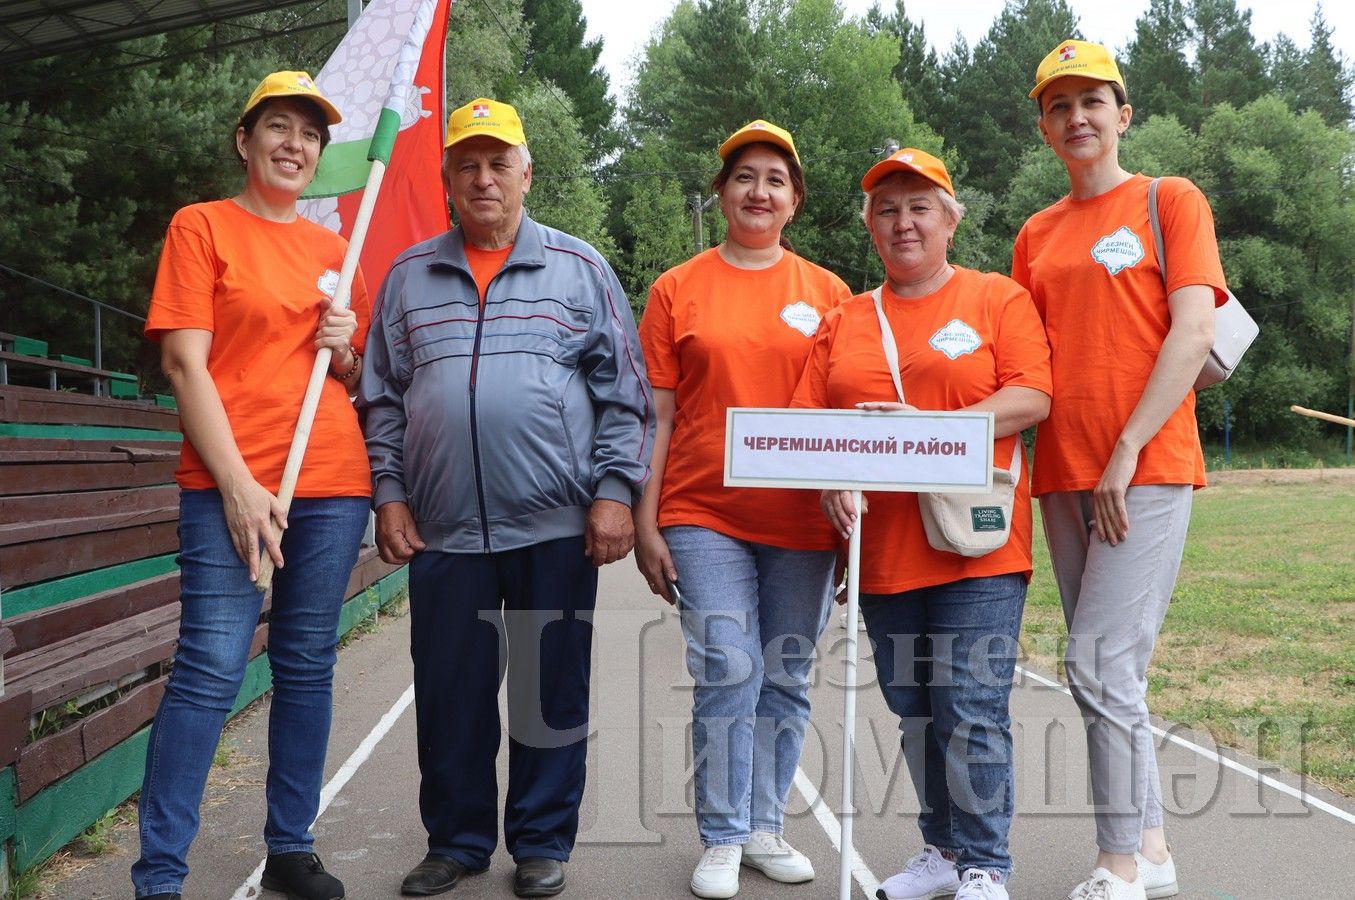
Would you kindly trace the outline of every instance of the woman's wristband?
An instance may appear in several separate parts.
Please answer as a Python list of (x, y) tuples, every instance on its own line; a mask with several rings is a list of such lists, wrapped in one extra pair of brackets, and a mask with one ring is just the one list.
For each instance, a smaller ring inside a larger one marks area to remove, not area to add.
[(332, 366), (329, 371), (330, 375), (341, 382), (346, 382), (358, 372), (361, 362), (361, 356), (350, 344), (348, 348), (353, 360), (349, 369), (341, 374), (334, 371)]

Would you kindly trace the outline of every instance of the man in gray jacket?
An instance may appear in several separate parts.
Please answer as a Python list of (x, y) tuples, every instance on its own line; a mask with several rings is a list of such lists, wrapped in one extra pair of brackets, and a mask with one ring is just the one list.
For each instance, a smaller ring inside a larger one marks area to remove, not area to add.
[(403, 895), (426, 896), (450, 890), (460, 878), (486, 869), (497, 843), (496, 757), (501, 737), (497, 693), (506, 669), (509, 682), (509, 781), (505, 803), (504, 840), (517, 865), (515, 892), (525, 897), (554, 895), (564, 889), (563, 863), (572, 851), (584, 785), (592, 630), (598, 567), (625, 557), (633, 545), (632, 506), (646, 481), (655, 425), (652, 402), (631, 311), (613, 270), (589, 244), (529, 219), (522, 207), (533, 174), (522, 126), (513, 107), (483, 97), (455, 111), (449, 121), (442, 176), (460, 223), (449, 232), (409, 248), (392, 264), (374, 310), (358, 401), (372, 469), (378, 546), (385, 561), (408, 564), (422, 819), (428, 834), (428, 853), (401, 883)]

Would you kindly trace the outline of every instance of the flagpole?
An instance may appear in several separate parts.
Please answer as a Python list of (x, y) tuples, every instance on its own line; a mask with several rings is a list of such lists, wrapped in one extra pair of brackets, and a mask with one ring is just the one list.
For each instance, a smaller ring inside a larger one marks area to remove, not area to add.
[[(305, 394), (277, 496), (285, 514), (290, 508), (302, 463), (333, 352), (330, 347), (322, 347), (317, 353)], [(332, 306), (337, 309), (347, 309), (351, 301), (351, 288), (358, 266), (362, 248), (386, 168), (385, 163), (378, 158), (373, 159), (341, 270)], [(255, 587), (265, 592), (271, 584), (274, 567), (272, 557), (264, 553)], [(275, 541), (280, 540), (282, 532), (270, 519), (269, 527)]]
[[(342, 265), (339, 282), (333, 301), (334, 308), (347, 309), (351, 299), (351, 289), (383, 179), (401, 127), (401, 111), (405, 108), (406, 90), (411, 88), (435, 12), (447, 0), (422, 0), (415, 11), (413, 24), (400, 49), (385, 102), (379, 113), (368, 147), (367, 158), (371, 164)], [(321, 348), (317, 353), (305, 394), (277, 496), (285, 514), (289, 510), (332, 355), (330, 348)], [(270, 555), (264, 554), (255, 586), (265, 592), (271, 584), (274, 567)], [(268, 526), (275, 541), (281, 539), (281, 532), (271, 520)]]
[(853, 490), (852, 499), (859, 516), (848, 542), (846, 631), (847, 639), (845, 656), (844, 689), (842, 790), (839, 884), (839, 900), (849, 900), (851, 895), (852, 875), (855, 856), (852, 833), (854, 814), (854, 777), (857, 679), (859, 595), (861, 533), (863, 525), (863, 495), (861, 490)]

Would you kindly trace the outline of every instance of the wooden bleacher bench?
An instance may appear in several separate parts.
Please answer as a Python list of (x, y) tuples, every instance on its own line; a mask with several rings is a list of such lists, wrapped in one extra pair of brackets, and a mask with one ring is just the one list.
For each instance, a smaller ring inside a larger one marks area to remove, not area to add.
[(9, 385), (9, 370), (11, 366), (47, 372), (49, 390), (55, 391), (59, 388), (59, 376), (87, 376), (94, 396), (111, 396), (111, 384), (115, 381), (126, 381), (128, 374), (48, 357), (31, 356), (9, 351), (0, 351), (0, 385)]
[[(178, 489), (174, 482), (181, 438), (174, 408), (0, 383), (0, 657), (4, 657), (0, 699), (0, 776), (7, 776), (13, 795), (0, 798), (0, 823), (19, 821), (23, 846), (45, 848), (22, 857), (30, 862), (44, 857), (108, 810), (102, 799), (90, 796), (84, 778), (111, 779), (109, 797), (125, 798), (140, 780), (133, 740), (149, 725), (165, 688), (178, 633)], [(362, 549), (345, 596), (356, 597), (399, 567), (386, 565), (371, 547)], [(267, 688), (267, 667), (253, 664), (239, 702), (249, 702)], [(373, 609), (377, 597), (389, 599), (393, 582), (344, 609), (347, 622)], [(249, 654), (253, 660), (267, 647), (267, 600)]]

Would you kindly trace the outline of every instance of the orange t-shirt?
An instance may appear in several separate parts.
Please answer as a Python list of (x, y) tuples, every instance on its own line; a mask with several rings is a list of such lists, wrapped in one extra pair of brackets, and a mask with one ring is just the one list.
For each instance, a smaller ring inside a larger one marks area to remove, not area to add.
[[(1216, 244), (1212, 214), (1204, 195), (1186, 178), (1164, 178), (1159, 185), (1159, 212), (1169, 266), (1170, 283), (1164, 287), (1148, 217), (1147, 194), (1151, 179), (1140, 174), (1091, 200), (1063, 199), (1031, 217), (1019, 233), (1014, 248), (1012, 278), (1028, 288), (1045, 324), (1052, 355), (1054, 390), (1050, 416), (1038, 427), (1033, 476), (1034, 493), (1089, 490), (1097, 485), (1124, 426), (1141, 397), (1170, 326), (1168, 293), (1183, 286), (1202, 284), (1215, 288), (1217, 304), (1226, 301), (1224, 277)], [(1194, 392), (1190, 392), (1141, 452), (1131, 484), (1205, 484), (1205, 473), (1196, 420)]]
[[(347, 242), (334, 232), (303, 218), (283, 224), (256, 216), (229, 199), (192, 205), (179, 210), (169, 223), (144, 333), (157, 342), (166, 330), (201, 329), (213, 332), (207, 366), (231, 425), (232, 435), (251, 474), (266, 489), (277, 492), (316, 353), (314, 342), (321, 300), (335, 291)], [(299, 497), (371, 496), (370, 469), (355, 410), (341, 382), (326, 377), (295, 494)], [(190, 441), (184, 440), (176, 480), (184, 489), (210, 489), (217, 485)], [(353, 342), (359, 353), (365, 344), (370, 312), (366, 288), (359, 270), (352, 285), (351, 304), (359, 319)]]
[(639, 330), (650, 382), (654, 388), (675, 390), (675, 419), (660, 495), (659, 526), (697, 525), (740, 539), (790, 549), (834, 549), (837, 540), (819, 509), (817, 492), (782, 489), (726, 488), (723, 481), (726, 410), (731, 407), (787, 407), (823, 315), (851, 293), (838, 276), (787, 251), (773, 267), (757, 270), (740, 269), (726, 262), (715, 248), (665, 272), (652, 286)]
[(485, 250), (466, 243), (464, 248), (468, 264), (479, 291), (481, 305), (483, 306), (489, 284), (503, 267), (513, 248), (513, 244), (496, 250)]
[[(886, 287), (881, 298), (898, 348), (900, 374), (906, 402), (922, 410), (959, 410), (985, 399), (1004, 386), (1018, 386), (1051, 392), (1049, 352), (1043, 328), (1026, 291), (1005, 276), (955, 267), (955, 274), (939, 289), (926, 297), (901, 299)], [(1003, 547), (975, 559), (930, 548), (920, 516), (916, 492), (867, 492), (869, 509), (862, 521), (862, 592), (892, 594), (977, 577), (1020, 572), (1031, 577), (1031, 503), (1027, 478), (1018, 478), (1009, 540)], [(852, 298), (827, 315), (791, 406), (817, 408), (850, 408), (864, 401), (896, 401), (898, 397), (882, 347), (881, 329), (870, 293)], [(994, 466), (1009, 467), (1019, 434), (995, 440)]]

